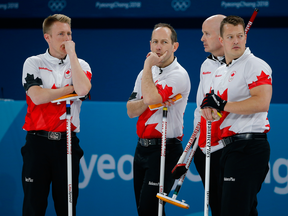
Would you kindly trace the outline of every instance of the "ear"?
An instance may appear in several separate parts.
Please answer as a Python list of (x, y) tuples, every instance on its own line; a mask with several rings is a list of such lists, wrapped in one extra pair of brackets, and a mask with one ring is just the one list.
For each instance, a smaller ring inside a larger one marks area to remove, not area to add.
[(245, 46), (247, 42), (247, 34), (245, 34)]
[(173, 45), (173, 52), (177, 52), (175, 51), (177, 50), (179, 46), (179, 42), (175, 42)]
[(44, 38), (49, 45), (50, 39), (50, 35), (47, 33), (45, 33), (44, 36)]
[(223, 47), (223, 39), (220, 35), (219, 37), (219, 41)]

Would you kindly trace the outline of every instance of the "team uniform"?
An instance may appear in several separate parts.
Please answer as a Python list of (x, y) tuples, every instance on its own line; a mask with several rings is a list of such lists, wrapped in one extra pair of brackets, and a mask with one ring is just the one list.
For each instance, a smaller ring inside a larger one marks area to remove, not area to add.
[[(196, 100), (197, 106), (194, 113), (194, 130), (199, 121), (200, 123), (200, 128), (198, 136), (195, 142), (198, 142), (199, 147), (196, 151), (194, 157), (194, 163), (197, 170), (201, 178), (203, 184), (205, 187), (205, 181), (206, 143), (206, 121), (201, 115), (200, 106), (206, 94), (212, 91), (210, 87), (215, 74), (215, 70), (225, 63), (225, 57), (216, 57), (210, 54), (201, 66), (200, 73), (200, 82), (198, 87)], [(213, 216), (219, 216), (220, 214), (221, 204), (219, 187), (220, 177), (220, 159), (222, 151), (223, 145), (221, 141), (221, 136), (219, 128), (221, 120), (213, 121), (211, 125), (211, 153), (214, 152), (211, 156), (210, 167), (210, 184), (209, 203)]]
[[(139, 138), (135, 153), (133, 166), (134, 176), (134, 188), (138, 214), (140, 215), (158, 215), (158, 199), (156, 195), (159, 191), (160, 158), (162, 130), (162, 119), (163, 113), (162, 109), (151, 111), (148, 107), (139, 117), (137, 123), (137, 134)], [(172, 169), (176, 164), (183, 151), (183, 148), (181, 143), (183, 135), (183, 117), (187, 103), (188, 98), (190, 91), (190, 80), (188, 74), (184, 68), (177, 62), (177, 58), (175, 58), (173, 62), (168, 66), (164, 68), (160, 68), (156, 66), (152, 67), (153, 80), (157, 88), (159, 93), (162, 97), (162, 101), (164, 102), (180, 93), (182, 95), (182, 99), (178, 101), (173, 105), (168, 107), (167, 124), (165, 169), (164, 192), (168, 194), (173, 186), (174, 180), (171, 173)], [(135, 83), (134, 89), (129, 99), (131, 101), (142, 99), (141, 86), (142, 70), (139, 74)], [(165, 216), (165, 211), (162, 212)]]
[[(198, 145), (205, 154), (206, 152), (206, 121), (201, 115), (201, 113), (200, 106), (206, 94), (207, 93), (211, 92), (211, 86), (212, 80), (215, 75), (215, 72), (225, 61), (224, 57), (219, 57), (219, 59), (211, 54), (208, 57), (203, 63), (201, 66), (200, 75), (200, 82), (198, 87), (196, 100), (197, 106), (194, 113), (194, 129), (199, 121), (200, 123), (201, 121), (200, 128), (200, 133), (197, 139)], [(220, 121), (213, 121), (211, 131), (212, 129), (211, 138), (211, 152), (214, 152), (224, 147), (220, 140), (220, 132), (218, 128)]]
[[(269, 169), (268, 165), (270, 154), (270, 149), (266, 134), (270, 129), (270, 125), (267, 116), (269, 112), (262, 112), (246, 115), (235, 114), (224, 111), (220, 128), (222, 141), (224, 146), (220, 163), (221, 167), (222, 199), (221, 216), (226, 216), (230, 215), (239, 216), (258, 215), (256, 207), (257, 205), (257, 194), (260, 190), (262, 184)], [(254, 56), (247, 47), (244, 54), (237, 59), (232, 61), (231, 64), (222, 66), (217, 69), (213, 81), (214, 92), (224, 100), (233, 102), (242, 101), (250, 97), (250, 90), (257, 86), (266, 85), (272, 85), (272, 71), (268, 64), (262, 60)]]
[[(29, 216), (38, 215), (45, 215), (47, 204), (47, 199), (51, 182), (52, 182), (52, 192), (55, 208), (57, 215), (68, 215), (67, 194), (67, 152), (66, 129), (66, 102), (64, 101), (59, 104), (51, 102), (39, 105), (35, 105), (29, 96), (26, 93), (27, 108), (27, 112), (23, 129), (27, 131), (26, 144), (22, 147), (21, 151), (23, 158), (22, 181), (24, 193), (23, 214)], [(23, 66), (22, 83), (26, 92), (33, 86), (39, 86), (43, 88), (54, 89), (66, 86), (73, 85), (70, 60), (68, 54), (65, 59), (61, 60), (50, 55), (48, 49), (46, 53), (27, 58)], [(71, 101), (71, 116), (72, 156), (73, 206), (73, 212), (75, 216), (78, 192), (79, 161), (83, 155), (83, 151), (79, 145), (79, 140), (75, 134), (80, 131), (80, 124), (79, 115), (82, 102), (80, 99), (76, 101)], [(83, 60), (78, 59), (84, 73), (91, 81), (92, 73), (89, 64)]]

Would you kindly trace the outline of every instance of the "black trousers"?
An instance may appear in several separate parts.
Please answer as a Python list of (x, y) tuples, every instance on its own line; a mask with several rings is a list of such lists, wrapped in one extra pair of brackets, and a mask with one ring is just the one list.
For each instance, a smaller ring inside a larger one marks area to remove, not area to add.
[[(133, 180), (134, 182), (134, 189), (137, 207), (138, 213), (139, 216), (158, 216), (158, 207), (159, 199), (155, 196), (159, 191), (160, 169), (161, 145), (156, 145), (147, 147), (143, 147), (138, 143), (135, 151), (133, 168), (134, 176)], [(171, 172), (174, 167), (177, 163), (179, 158), (183, 152), (183, 148), (181, 143), (179, 140), (178, 144), (167, 144), (166, 147), (165, 170), (164, 185), (164, 192), (168, 194), (173, 186), (175, 179), (173, 179)], [(163, 209), (163, 215), (165, 215), (165, 211)]]
[(222, 191), (221, 212), (221, 216), (258, 216), (257, 208), (257, 194), (260, 190), (261, 186), (264, 181), (269, 169), (268, 163), (270, 156), (270, 147), (268, 141), (264, 140), (246, 140), (242, 141), (239, 141), (232, 143), (224, 148), (220, 162), (221, 166), (221, 181)]
[[(65, 138), (58, 141), (52, 141), (47, 138), (29, 134), (26, 135), (26, 144), (21, 149), (21, 153), (23, 157), (22, 182), (24, 193), (23, 211), (23, 216), (44, 216), (47, 206), (47, 200), (50, 189), (50, 185), (52, 182), (52, 196), (54, 201), (55, 211), (58, 216), (64, 216), (68, 215), (67, 180), (67, 143)], [(83, 155), (83, 151), (79, 145), (79, 139), (76, 137), (72, 137), (72, 171), (73, 215), (76, 216), (76, 205), (78, 196), (79, 170), (79, 164), (80, 160)]]
[[(213, 216), (220, 216), (221, 204), (221, 200), (220, 179), (220, 160), (222, 153), (222, 149), (221, 149), (211, 153), (210, 162), (210, 174), (209, 195), (209, 204), (211, 209), (212, 215)], [(202, 152), (200, 148), (198, 147), (195, 153), (194, 158), (194, 163), (197, 170), (201, 178), (204, 187), (205, 189), (205, 175), (206, 159), (206, 155)]]

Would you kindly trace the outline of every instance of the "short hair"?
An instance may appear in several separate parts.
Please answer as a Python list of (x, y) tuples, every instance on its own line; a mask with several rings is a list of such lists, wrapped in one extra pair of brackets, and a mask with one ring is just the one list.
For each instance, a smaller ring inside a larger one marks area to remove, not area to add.
[[(177, 43), (177, 34), (175, 30), (170, 24), (164, 23), (159, 23), (155, 25), (153, 31), (158, 28), (161, 27), (165, 27), (170, 29), (171, 31), (171, 37), (172, 43), (173, 45), (176, 41)], [(153, 35), (153, 32), (152, 33)]]
[(231, 24), (235, 26), (240, 25), (244, 26), (243, 27), (244, 33), (245, 31), (245, 24), (243, 18), (242, 18), (238, 16), (230, 15), (223, 19), (223, 20), (220, 25), (220, 36), (223, 37), (224, 29), (224, 25), (227, 24)]
[(71, 18), (68, 17), (68, 16), (61, 14), (53, 14), (55, 15), (51, 15), (47, 17), (44, 21), (42, 26), (43, 28), (43, 34), (49, 33), (50, 31), (51, 26), (56, 22), (60, 22), (69, 24), (71, 28)]

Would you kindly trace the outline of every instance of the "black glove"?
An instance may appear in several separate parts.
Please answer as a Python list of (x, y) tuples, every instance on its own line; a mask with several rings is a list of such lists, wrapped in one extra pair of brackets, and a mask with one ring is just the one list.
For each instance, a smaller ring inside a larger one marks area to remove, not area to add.
[(202, 109), (206, 107), (208, 107), (216, 109), (219, 111), (224, 111), (224, 108), (227, 102), (227, 101), (224, 100), (219, 97), (218, 95), (214, 94), (214, 93), (213, 89), (212, 92), (205, 95), (207, 96), (203, 99), (201, 106), (200, 105), (201, 109)]

